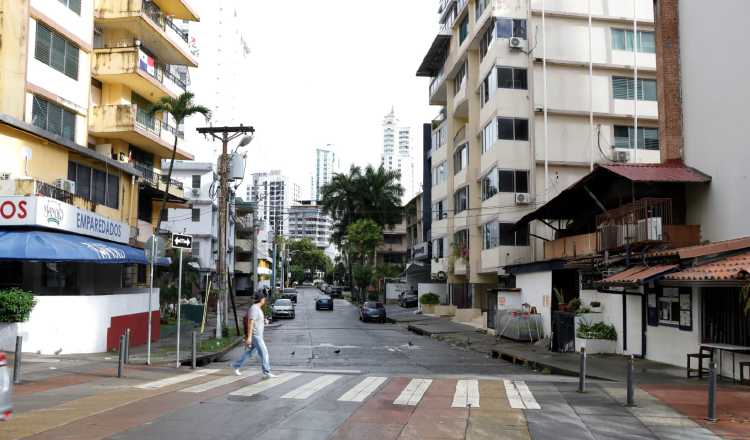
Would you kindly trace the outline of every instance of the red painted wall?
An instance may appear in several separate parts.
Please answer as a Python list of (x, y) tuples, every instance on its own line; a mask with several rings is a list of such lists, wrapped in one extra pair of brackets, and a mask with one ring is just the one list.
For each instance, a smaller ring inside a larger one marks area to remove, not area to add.
[[(107, 351), (117, 350), (119, 346), (119, 337), (124, 333), (127, 328), (131, 328), (130, 347), (136, 346), (145, 345), (147, 341), (148, 325), (148, 312), (134, 314), (117, 316), (111, 318), (110, 326), (107, 332)], [(158, 341), (160, 335), (160, 311), (152, 311), (152, 342)]]

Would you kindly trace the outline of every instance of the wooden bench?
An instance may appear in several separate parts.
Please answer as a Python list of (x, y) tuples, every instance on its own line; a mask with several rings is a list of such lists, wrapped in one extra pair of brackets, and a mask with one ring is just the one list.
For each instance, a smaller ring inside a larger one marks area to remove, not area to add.
[(747, 367), (749, 372), (748, 377), (749, 381), (750, 379), (750, 361), (746, 361), (744, 362), (739, 362), (740, 376), (740, 383), (741, 385), (744, 381), (744, 371), (745, 367)]
[[(701, 348), (700, 353), (687, 353), (687, 378), (695, 377), (702, 378), (703, 374), (708, 372), (708, 368), (703, 369), (703, 359), (709, 359), (709, 364), (713, 359), (713, 350)], [(691, 376), (691, 359), (696, 359), (698, 368), (697, 369), (697, 375)]]

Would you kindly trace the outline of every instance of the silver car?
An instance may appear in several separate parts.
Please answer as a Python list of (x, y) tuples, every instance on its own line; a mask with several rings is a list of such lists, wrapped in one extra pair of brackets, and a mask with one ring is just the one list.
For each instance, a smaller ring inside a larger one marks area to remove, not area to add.
[(2, 352), (0, 352), (0, 421), (8, 420), (11, 417), (13, 409), (11, 399), (12, 392), (11, 381), (6, 355)]
[(272, 318), (275, 319), (283, 317), (294, 319), (295, 315), (295, 308), (293, 302), (289, 299), (284, 298), (280, 299), (277, 299), (271, 307), (272, 313)]

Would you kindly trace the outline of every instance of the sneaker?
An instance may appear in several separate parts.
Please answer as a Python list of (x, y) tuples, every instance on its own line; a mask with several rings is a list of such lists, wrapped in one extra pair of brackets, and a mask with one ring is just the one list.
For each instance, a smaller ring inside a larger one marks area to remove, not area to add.
[(243, 375), (242, 374), (239, 368), (235, 368), (234, 371), (235, 375), (239, 376)]
[(265, 373), (263, 374), (264, 378), (268, 379), (273, 378), (275, 378), (279, 376), (272, 373), (268, 372), (270, 373)]

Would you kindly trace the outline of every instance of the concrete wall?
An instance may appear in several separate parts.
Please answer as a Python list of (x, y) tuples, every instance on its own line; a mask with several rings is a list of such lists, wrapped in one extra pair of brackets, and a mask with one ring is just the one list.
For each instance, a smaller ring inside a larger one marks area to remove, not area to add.
[[(735, 188), (746, 188), (750, 183), (750, 171), (747, 166), (750, 155), (747, 145), (746, 118), (747, 103), (750, 99), (750, 90), (747, 86), (747, 73), (750, 69), (750, 58), (734, 56), (738, 50), (743, 50), (744, 42), (750, 40), (750, 29), (746, 24), (746, 19), (750, 14), (750, 2), (742, 0), (724, 0), (718, 8), (709, 2), (679, 1), (680, 59), (682, 70), (682, 82), (684, 126), (684, 154), (686, 163), (714, 177), (710, 185), (691, 187), (688, 193), (688, 224), (700, 224), (704, 240), (716, 241), (750, 235), (750, 204), (742, 191)], [(705, 26), (706, 23), (721, 23), (721, 26)]]
[(525, 273), (516, 275), (516, 287), (521, 289), (521, 303), (528, 303), (531, 307), (535, 307), (542, 317), (544, 328), (544, 334), (548, 335), (551, 334), (551, 306), (552, 284), (552, 271), (546, 271), (544, 272)]

